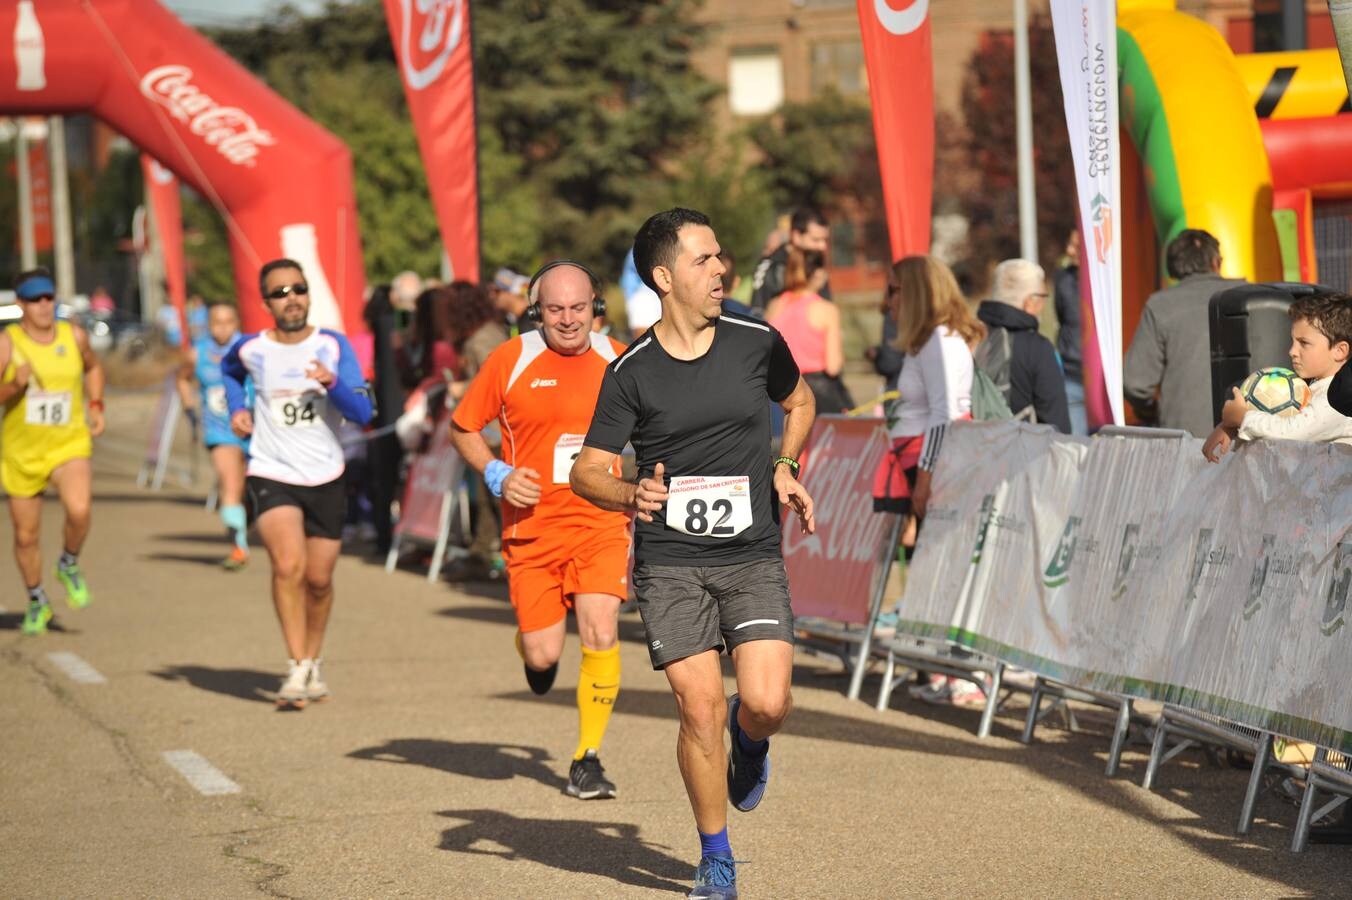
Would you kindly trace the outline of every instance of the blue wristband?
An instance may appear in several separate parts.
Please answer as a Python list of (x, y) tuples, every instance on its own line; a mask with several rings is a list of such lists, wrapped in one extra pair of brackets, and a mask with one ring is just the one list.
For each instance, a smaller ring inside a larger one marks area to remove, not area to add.
[(485, 484), (494, 496), (500, 498), (502, 494), (502, 487), (505, 480), (514, 468), (501, 460), (493, 459), (486, 467), (484, 471)]

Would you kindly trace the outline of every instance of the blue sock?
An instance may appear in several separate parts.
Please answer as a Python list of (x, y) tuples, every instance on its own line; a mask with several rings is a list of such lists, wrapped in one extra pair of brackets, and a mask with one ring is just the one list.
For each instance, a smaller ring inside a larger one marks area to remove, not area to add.
[(746, 754), (752, 756), (758, 756), (762, 755), (768, 751), (768, 738), (758, 741), (751, 740), (738, 722), (737, 736), (740, 749)]
[(220, 517), (227, 528), (233, 532), (233, 536), (237, 546), (246, 553), (248, 549), (247, 540), (247, 520), (244, 507), (240, 505), (221, 506)]
[(701, 845), (701, 857), (718, 856), (732, 858), (727, 829), (726, 827), (716, 834), (708, 835), (698, 831)]

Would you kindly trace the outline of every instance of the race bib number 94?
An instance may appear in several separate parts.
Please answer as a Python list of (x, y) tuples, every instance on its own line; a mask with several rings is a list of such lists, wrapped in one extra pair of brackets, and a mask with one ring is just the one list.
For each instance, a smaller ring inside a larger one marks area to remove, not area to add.
[(741, 533), (753, 524), (753, 517), (748, 476), (707, 477), (690, 476), (672, 478), (669, 485), (669, 496), (665, 518), (668, 527), (690, 535), (726, 539)]
[(312, 393), (272, 397), (269, 401), (269, 407), (273, 419), (278, 425), (289, 428), (312, 427), (322, 422), (323, 405), (326, 401), (323, 397)]
[(72, 416), (72, 392), (51, 392), (29, 389), (25, 394), (25, 421), (27, 425), (44, 426), (56, 426), (69, 424)]
[(564, 433), (558, 439), (554, 449), (553, 472), (553, 484), (568, 484), (572, 467), (583, 447), (585, 435)]

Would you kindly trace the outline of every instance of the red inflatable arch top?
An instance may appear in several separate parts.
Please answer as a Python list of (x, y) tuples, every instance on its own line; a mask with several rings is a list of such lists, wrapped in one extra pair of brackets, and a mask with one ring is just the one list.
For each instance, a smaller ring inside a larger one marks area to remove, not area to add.
[(13, 51), (0, 53), (0, 115), (92, 113), (120, 131), (211, 201), (224, 217), (229, 232), (237, 294), (246, 331), (272, 324), (259, 298), (257, 275), (262, 262), (285, 255), (303, 263), (311, 289), (312, 323), (353, 332), (360, 330), (364, 280), (349, 151), (340, 140), (294, 108), (202, 36), (153, 0), (21, 0), (0, 7), (0, 36), (14, 35)]

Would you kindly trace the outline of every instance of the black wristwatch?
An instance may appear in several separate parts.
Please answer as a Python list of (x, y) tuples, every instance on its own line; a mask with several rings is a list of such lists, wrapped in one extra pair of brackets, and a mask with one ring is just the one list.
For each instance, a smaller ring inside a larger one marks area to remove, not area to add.
[(791, 472), (796, 479), (800, 471), (800, 463), (796, 460), (790, 457), (784, 456), (780, 456), (775, 459), (773, 464), (774, 468), (781, 464), (789, 466)]

